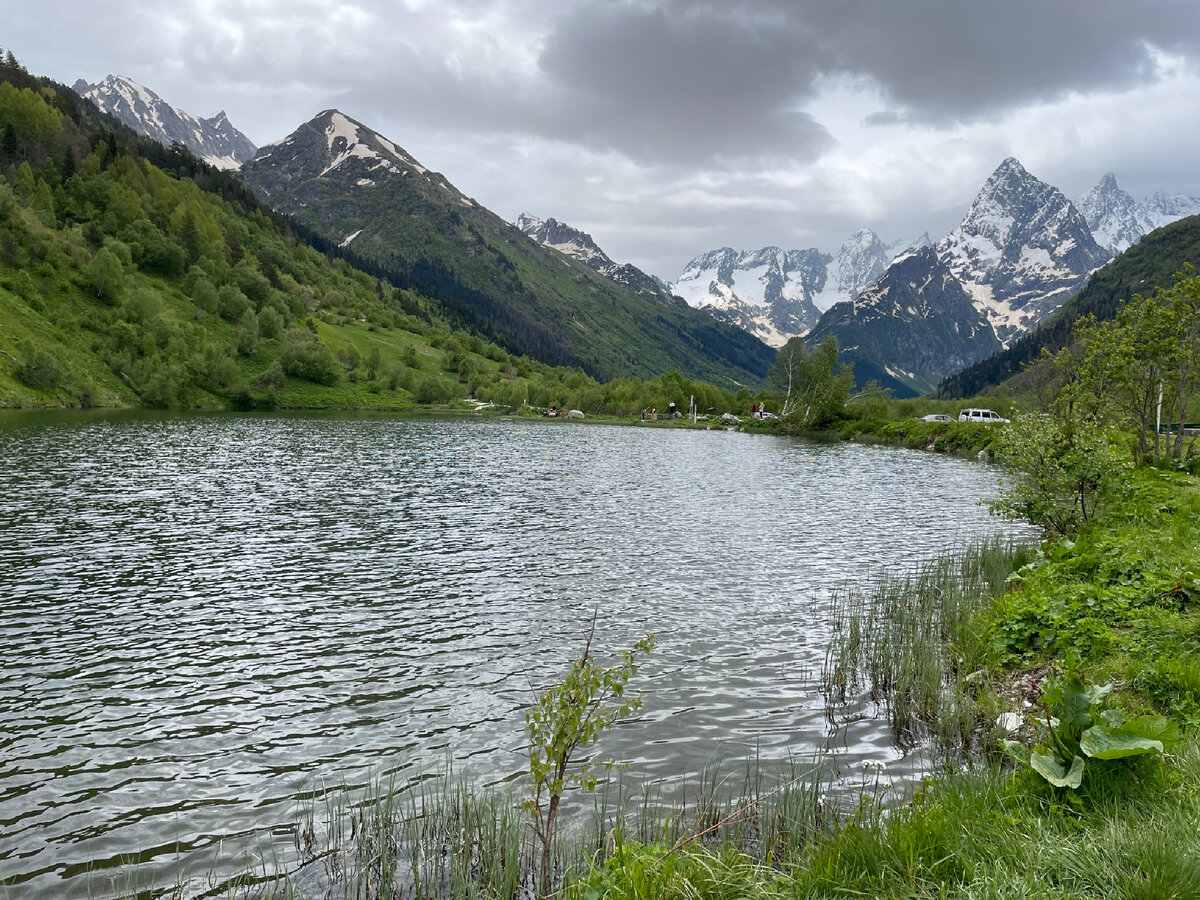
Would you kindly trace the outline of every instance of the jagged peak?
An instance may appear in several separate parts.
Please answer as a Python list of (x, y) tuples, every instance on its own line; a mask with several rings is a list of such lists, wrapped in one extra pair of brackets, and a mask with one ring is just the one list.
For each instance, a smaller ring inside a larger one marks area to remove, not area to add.
[(1016, 157), (1011, 156), (1004, 159), (992, 174), (992, 179), (1009, 175), (1026, 176), (1030, 174)]
[(878, 235), (873, 229), (864, 226), (851, 233), (843, 243), (843, 246), (855, 243), (868, 245), (879, 239)]

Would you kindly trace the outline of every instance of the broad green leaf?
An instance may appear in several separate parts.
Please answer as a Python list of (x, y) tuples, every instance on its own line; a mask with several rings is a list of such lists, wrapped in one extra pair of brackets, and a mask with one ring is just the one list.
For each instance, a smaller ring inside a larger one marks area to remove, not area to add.
[(1072, 674), (1063, 681), (1061, 699), (1054, 711), (1065, 726), (1075, 729), (1082, 729), (1088, 727), (1092, 721), (1090, 710), (1093, 701), (1089, 691), (1078, 676)]
[(1180, 733), (1178, 725), (1169, 719), (1161, 716), (1143, 716), (1124, 724), (1124, 729), (1140, 737), (1159, 741), (1163, 744), (1164, 750), (1168, 750), (1180, 740)]
[(1114, 689), (1114, 685), (1110, 683), (1098, 686), (1094, 686), (1088, 689), (1088, 694), (1092, 705), (1100, 705), (1105, 702)]
[(1080, 742), (1081, 751), (1095, 759), (1108, 760), (1152, 753), (1161, 753), (1164, 747), (1160, 741), (1141, 737), (1127, 730), (1113, 729), (1098, 725), (1086, 730)]
[(1030, 749), (1020, 742), (1011, 740), (1002, 740), (1001, 744), (1007, 754), (1019, 763), (1027, 767), (1031, 766), (1030, 757), (1031, 753)]
[(1060, 787), (1077, 788), (1081, 785), (1085, 762), (1080, 756), (1073, 757), (1069, 769), (1056, 755), (1032, 752), (1030, 762), (1031, 767), (1045, 778), (1050, 784)]
[(1115, 709), (1106, 709), (1100, 714), (1101, 723), (1109, 728), (1118, 729), (1122, 727), (1125, 723), (1125, 716), (1122, 711)]

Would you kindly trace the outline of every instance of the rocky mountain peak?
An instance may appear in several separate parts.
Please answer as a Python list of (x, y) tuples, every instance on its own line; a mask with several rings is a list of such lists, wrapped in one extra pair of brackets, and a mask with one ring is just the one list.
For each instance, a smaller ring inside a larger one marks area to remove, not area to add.
[(1008, 158), (992, 173), (971, 205), (960, 226), (937, 245), (939, 259), (954, 274), (995, 327), (997, 335), (1006, 343), (1019, 333), (1030, 328), (1077, 290), (1092, 271), (1111, 258), (1111, 252), (1098, 245), (1082, 213), (1056, 188), (1030, 175), (1016, 159)]
[(267, 160), (276, 177), (334, 179), (348, 190), (366, 188), (392, 176), (422, 175), (426, 182), (451, 192), (453, 198), (466, 205), (472, 203), (437, 173), (432, 173), (390, 140), (336, 109), (326, 109), (280, 141), (261, 148), (249, 165), (260, 167)]
[(1133, 197), (1120, 188), (1114, 174), (1110, 172), (1105, 174), (1096, 185), (1080, 198), (1078, 206), (1097, 242), (1115, 255), (1137, 242), (1147, 230), (1143, 214)]
[(256, 149), (253, 143), (230, 123), (224, 111), (208, 118), (202, 118), (172, 107), (157, 94), (128, 77), (110, 74), (98, 84), (92, 85), (79, 78), (72, 87), (77, 93), (93, 102), (99, 109), (113, 116), (141, 134), (167, 146), (178, 141), (186, 146), (198, 157), (219, 168), (235, 169), (254, 155)]
[(579, 261), (608, 278), (645, 296), (667, 302), (670, 296), (657, 279), (628, 264), (622, 265), (615, 262), (600, 248), (589, 234), (552, 218), (543, 219), (528, 213), (521, 213), (514, 223), (519, 230), (538, 243)]

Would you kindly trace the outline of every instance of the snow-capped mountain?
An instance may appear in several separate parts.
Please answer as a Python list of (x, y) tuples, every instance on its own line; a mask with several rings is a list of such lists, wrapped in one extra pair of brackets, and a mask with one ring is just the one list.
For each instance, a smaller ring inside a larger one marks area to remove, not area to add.
[(1139, 205), (1151, 230), (1192, 215), (1200, 214), (1200, 197), (1182, 194), (1171, 194), (1161, 191), (1157, 191)]
[[(325, 179), (327, 183), (340, 182), (350, 187), (369, 188), (390, 175), (415, 176), (452, 194), (460, 204), (470, 207), (476, 205), (437, 173), (432, 173), (392, 142), (335, 109), (322, 112), (284, 139), (261, 147), (243, 170), (253, 187), (269, 198), (276, 192), (275, 183), (288, 187), (296, 180)], [(353, 240), (353, 234), (343, 237), (343, 245)]]
[(1113, 254), (1097, 244), (1082, 214), (1058, 189), (1030, 175), (1015, 158), (1007, 158), (988, 178), (959, 226), (937, 245), (937, 256), (973, 298), (977, 308), (987, 316), (1000, 340), (1006, 344), (1038, 323), (1082, 286), (1089, 274), (1110, 259)]
[(870, 228), (863, 228), (849, 236), (829, 264), (826, 274), (825, 287), (814, 299), (814, 304), (823, 312), (839, 301), (853, 298), (875, 283), (893, 261), (899, 256), (931, 245), (932, 241), (926, 232), (914, 240), (900, 240), (887, 245)]
[[(932, 247), (900, 255), (875, 284), (854, 300), (836, 304), (823, 314), (809, 338), (814, 342), (832, 334), (866, 376), (897, 379), (893, 386), (907, 384), (909, 389), (926, 390), (938, 380), (993, 353), (1041, 321), (1084, 284), (1089, 274), (1109, 260), (1111, 253), (1097, 244), (1082, 214), (1058, 189), (1035, 178), (1014, 158), (1004, 160), (984, 184), (958, 227)], [(963, 307), (964, 298), (969, 299), (970, 311)]]
[(1113, 173), (1106, 173), (1097, 184), (1080, 198), (1077, 205), (1098, 243), (1116, 255), (1138, 241), (1149, 230), (1143, 212), (1132, 196), (1120, 188)]
[(94, 86), (79, 79), (73, 87), (76, 93), (92, 101), (97, 107), (128, 125), (136, 131), (167, 146), (177, 141), (185, 145), (198, 157), (219, 168), (235, 169), (255, 154), (256, 148), (248, 138), (231, 124), (223, 111), (209, 118), (200, 118), (172, 107), (157, 94), (127, 77), (110, 75)]
[(815, 248), (785, 251), (773, 246), (754, 251), (737, 251), (726, 247), (693, 258), (669, 289), (697, 308), (705, 309), (717, 317), (741, 326), (774, 347), (782, 346), (790, 337), (807, 334), (823, 312), (837, 302), (854, 297), (877, 280), (897, 254), (931, 244), (928, 234), (916, 240), (885, 244), (872, 230), (863, 228), (848, 237), (835, 255)]
[(772, 346), (781, 347), (791, 336), (807, 333), (821, 313), (812, 302), (825, 285), (827, 267), (833, 258), (815, 249), (785, 251), (771, 245), (752, 252), (722, 248), (698, 256), (691, 261), (671, 288), (673, 293), (684, 298), (693, 307), (706, 310), (719, 319), (738, 325)]
[(591, 235), (551, 218), (543, 220), (528, 213), (521, 213), (515, 223), (516, 227), (536, 242), (583, 263), (603, 275), (618, 283), (647, 296), (665, 300), (669, 298), (669, 293), (660, 281), (630, 264), (617, 264), (596, 244)]
[(940, 257), (936, 247), (927, 245), (904, 254), (890, 265), (876, 283), (852, 299), (837, 303), (824, 314), (805, 342), (814, 347), (830, 335), (837, 339), (841, 358), (853, 364), (858, 383), (874, 378), (904, 397), (932, 388), (942, 375), (957, 371), (1002, 347), (987, 318)]
[(1186, 195), (1157, 192), (1140, 203), (1119, 187), (1113, 173), (1106, 173), (1098, 184), (1082, 196), (1077, 204), (1098, 243), (1115, 255), (1127, 249), (1151, 231), (1184, 217), (1200, 213), (1200, 198)]

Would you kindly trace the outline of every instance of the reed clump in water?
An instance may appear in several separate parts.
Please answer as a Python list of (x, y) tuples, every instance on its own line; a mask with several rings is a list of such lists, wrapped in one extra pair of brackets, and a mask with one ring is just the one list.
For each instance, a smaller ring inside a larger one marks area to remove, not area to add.
[(885, 709), (896, 740), (911, 744), (931, 734), (936, 748), (949, 757), (988, 738), (982, 679), (986, 647), (979, 614), (1008, 589), (1009, 575), (1029, 559), (1030, 547), (1010, 538), (996, 538), (971, 543), (958, 553), (934, 558), (905, 573), (883, 575), (864, 589), (847, 589), (838, 596), (833, 613), (834, 635), (827, 648), (822, 684), (829, 718), (836, 725), (839, 710), (852, 700), (865, 698)]

